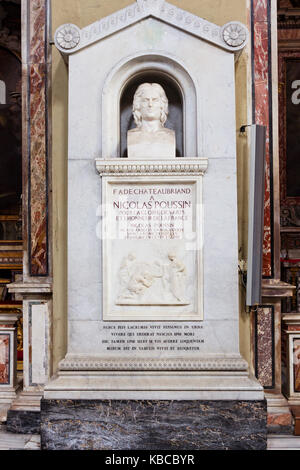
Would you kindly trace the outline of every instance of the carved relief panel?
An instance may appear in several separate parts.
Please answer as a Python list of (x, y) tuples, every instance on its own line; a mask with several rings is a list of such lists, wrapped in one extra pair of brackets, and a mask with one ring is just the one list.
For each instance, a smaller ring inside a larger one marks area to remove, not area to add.
[(201, 176), (186, 177), (154, 176), (128, 177), (115, 178), (103, 177), (105, 214), (103, 232), (103, 283), (104, 304), (103, 320), (201, 320), (203, 319), (202, 273), (202, 244), (201, 229), (202, 219), (201, 192)]

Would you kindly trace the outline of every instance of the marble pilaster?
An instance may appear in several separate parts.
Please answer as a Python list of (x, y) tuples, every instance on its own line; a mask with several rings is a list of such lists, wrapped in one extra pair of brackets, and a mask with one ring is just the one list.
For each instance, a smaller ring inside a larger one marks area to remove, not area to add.
[(52, 311), (51, 284), (47, 283), (37, 285), (34, 283), (20, 284), (14, 283), (9, 286), (10, 292), (21, 295), (23, 299), (23, 391), (17, 401), (13, 403), (12, 409), (21, 409), (26, 408), (39, 410), (39, 405), (44, 386), (50, 378), (52, 373), (51, 362), (51, 325)]
[(49, 26), (49, 0), (35, 0), (31, 2), (24, 2), (22, 9), (22, 35), (23, 93), (23, 203), (24, 226), (23, 234), (25, 253), (24, 280), (31, 277), (47, 277), (51, 277), (49, 231), (49, 193), (50, 189), (49, 168), (49, 122), (48, 113), (49, 75), (51, 60), (49, 52), (48, 32)]
[(51, 201), (49, 197), (51, 189), (49, 142), (50, 126), (48, 102), (49, 96), (49, 81), (51, 66), (49, 35), (50, 2), (46, 0), (34, 0), (22, 3), (22, 77), (23, 161), (23, 284), (10, 284), (10, 292), (21, 296), (23, 300), (24, 370), (23, 391), (13, 403), (10, 411), (19, 422), (19, 432), (22, 432), (22, 422), (26, 428), (26, 420), (23, 415), (27, 412), (39, 414), (42, 390), (51, 373), (51, 363), (50, 344), (52, 308), (51, 246), (50, 231)]
[(252, 0), (252, 34), (253, 98), (253, 122), (267, 127), (266, 167), (265, 178), (265, 202), (264, 225), (263, 258), (263, 275), (271, 278), (273, 274), (272, 243), (271, 197), (272, 187), (272, 156), (273, 152), (272, 143), (272, 113), (270, 112), (272, 104), (272, 82), (271, 59), (271, 43), (270, 32), (271, 24), (269, 20), (271, 15), (271, 6), (269, 0)]

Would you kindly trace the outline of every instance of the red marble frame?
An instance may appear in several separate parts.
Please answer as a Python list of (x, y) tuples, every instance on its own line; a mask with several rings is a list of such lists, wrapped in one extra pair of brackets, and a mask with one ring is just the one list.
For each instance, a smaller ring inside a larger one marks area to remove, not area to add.
[(48, 107), (48, 78), (50, 69), (48, 19), (48, 0), (32, 0), (26, 4), (26, 31), (28, 39), (27, 44), (27, 57), (23, 59), (24, 68), (23, 75), (23, 86), (25, 90), (23, 97), (26, 102), (23, 109), (24, 128), (26, 131), (23, 135), (26, 142), (24, 151), (23, 184), (26, 189), (24, 193), (24, 212), (26, 219), (24, 226), (24, 241), (27, 246), (27, 267), (25, 271), (29, 277), (50, 277), (49, 226), (49, 136)]
[(272, 226), (273, 222), (272, 217), (272, 135), (271, 107), (272, 105), (271, 90), (271, 55), (270, 16), (270, 0), (252, 0), (252, 30), (253, 36), (252, 40), (253, 56), (253, 95), (254, 99), (253, 114), (253, 122), (267, 127), (266, 157), (265, 180), (264, 224), (263, 255), (263, 277), (273, 277), (274, 273), (273, 265), (272, 240), (273, 235)]

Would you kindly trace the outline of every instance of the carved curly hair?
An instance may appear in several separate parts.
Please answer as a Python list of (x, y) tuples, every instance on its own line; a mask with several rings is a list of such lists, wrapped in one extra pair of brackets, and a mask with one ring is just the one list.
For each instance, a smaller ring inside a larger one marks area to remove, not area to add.
[(135, 123), (138, 128), (140, 128), (142, 124), (142, 119), (140, 111), (140, 104), (143, 94), (144, 90), (149, 87), (152, 87), (158, 91), (161, 99), (161, 113), (160, 120), (163, 127), (167, 119), (168, 113), (168, 100), (166, 96), (165, 92), (161, 85), (154, 83), (142, 83), (137, 89), (134, 96), (133, 103), (133, 114)]

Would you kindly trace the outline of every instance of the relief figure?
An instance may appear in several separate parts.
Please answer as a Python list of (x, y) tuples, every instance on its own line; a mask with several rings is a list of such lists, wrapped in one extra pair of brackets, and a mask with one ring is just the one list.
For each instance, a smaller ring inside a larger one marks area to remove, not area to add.
[(185, 286), (186, 268), (184, 264), (180, 261), (174, 253), (169, 253), (168, 258), (171, 262), (169, 266), (168, 265), (169, 271), (170, 281), (170, 289), (175, 298), (180, 302), (184, 301), (184, 290)]
[(117, 298), (116, 304), (121, 305), (188, 305), (189, 303), (184, 296), (186, 284), (186, 267), (173, 252), (167, 255), (167, 262), (165, 263), (159, 260), (155, 260), (151, 262), (138, 261), (135, 255), (130, 254), (122, 260), (119, 273), (120, 285), (120, 292)]
[(132, 271), (132, 267), (136, 259), (134, 254), (130, 253), (129, 252), (128, 256), (123, 259), (120, 269), (119, 275), (121, 290), (120, 296), (122, 297), (122, 296), (126, 295), (127, 290), (128, 280), (131, 276)]

